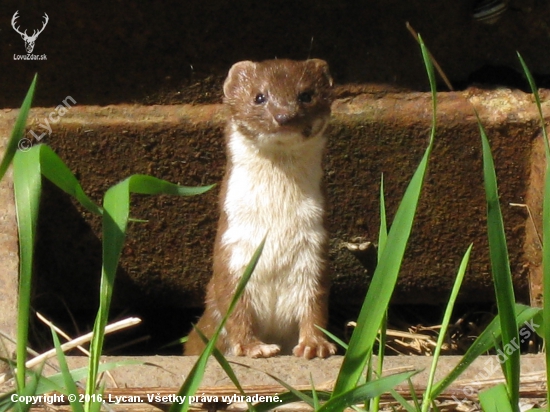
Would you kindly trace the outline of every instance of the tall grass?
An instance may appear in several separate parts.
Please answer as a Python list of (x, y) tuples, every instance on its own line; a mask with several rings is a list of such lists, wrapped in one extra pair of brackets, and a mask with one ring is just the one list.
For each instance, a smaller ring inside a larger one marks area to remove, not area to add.
[[(27, 219), (23, 218), (27, 213), (34, 217), (38, 208), (38, 199), (35, 193), (40, 186), (40, 181), (36, 179), (30, 182), (28, 187), (22, 187), (14, 173), (14, 190), (18, 193), (20, 201), (16, 201), (16, 210), (18, 222), (20, 263), (19, 290), (17, 329), (16, 360), (17, 367), (16, 380), (18, 388), (23, 389), (25, 385), (25, 371), (26, 349), (28, 339), (29, 317), (30, 312), (31, 280), (33, 253), (34, 236), (36, 225), (36, 218)], [(20, 110), (0, 166), (0, 181), (5, 174), (9, 165), (15, 155), (19, 142), (23, 136), (36, 85), (37, 76), (35, 75)]]
[[(501, 325), (503, 347), (507, 356), (504, 361), (503, 372), (506, 379), (506, 385), (499, 385), (480, 394), (480, 400), (485, 410), (490, 411), (500, 411), (504, 410), (519, 411), (520, 351), (513, 348), (520, 343), (520, 339), (516, 323), (512, 320), (516, 318), (516, 309), (504, 229), (499, 204), (495, 170), (487, 136), (478, 116), (478, 121), (482, 140), (484, 164), (484, 176), (487, 198), (487, 220), (491, 261)], [(550, 229), (550, 148), (543, 114), (537, 87), (531, 74), (519, 52), (518, 57), (534, 97), (535, 102), (540, 120), (545, 149), (546, 166), (545, 170), (543, 208), (543, 290), (544, 300), (542, 313), (544, 337), (546, 344), (550, 338), (550, 300), (545, 298), (550, 295)], [(550, 354), (546, 349), (546, 377), (550, 377)], [(547, 387), (547, 401), (550, 401), (550, 391)], [(507, 406), (502, 394), (507, 393)]]
[[(251, 259), (239, 281), (229, 306), (227, 313), (225, 314), (210, 340), (205, 347), (182, 386), (178, 392), (178, 396), (185, 396), (185, 400), (182, 404), (174, 403), (170, 409), (170, 412), (184, 412), (188, 411), (190, 406), (189, 401), (189, 396), (193, 396), (201, 383), (206, 367), (207, 360), (213, 352), (219, 335), (223, 329), (227, 320), (233, 311), (247, 284), (262, 253), (265, 242), (264, 238)], [(228, 362), (221, 361), (225, 368), (229, 367)]]
[[(542, 220), (543, 238), (542, 263), (543, 267), (543, 321), (544, 341), (546, 345), (545, 357), (546, 361), (546, 374), (547, 382), (550, 377), (550, 352), (549, 348), (550, 336), (550, 148), (544, 115), (543, 115), (539, 93), (533, 77), (522, 56), (518, 53), (519, 60), (534, 97), (541, 125), (542, 135), (544, 141), (546, 165), (544, 171), (544, 190)], [(547, 389), (547, 405), (550, 405), (550, 386), (546, 385)]]
[[(180, 186), (147, 175), (133, 175), (107, 190), (103, 202), (103, 212), (102, 216), (103, 230), (102, 242), (103, 256), (100, 289), (100, 300), (98, 312), (94, 326), (88, 377), (86, 385), (86, 393), (95, 393), (99, 362), (103, 350), (104, 330), (108, 320), (109, 311), (118, 264), (121, 253), (125, 240), (130, 208), (130, 194), (135, 193), (151, 195), (160, 194), (168, 194), (189, 196), (199, 194), (209, 190), (212, 186), (193, 188)], [(88, 397), (85, 406), (86, 412), (94, 409), (93, 405), (101, 404), (92, 397)]]
[(409, 236), (411, 232), (415, 214), (434, 141), (436, 128), (436, 102), (434, 72), (426, 47), (421, 40), (421, 48), (422, 54), (432, 89), (432, 100), (433, 108), (432, 125), (428, 147), (406, 190), (396, 213), (379, 260), (357, 321), (357, 325), (351, 337), (349, 345), (336, 381), (332, 397), (341, 396), (356, 386), (368, 360), (369, 355), (372, 351), (378, 332), (395, 286)]
[[(515, 297), (513, 287), (503, 220), (500, 206), (495, 168), (487, 136), (478, 116), (479, 127), (482, 143), (484, 180), (487, 203), (487, 225), (491, 266), (502, 335), (502, 340), (505, 345), (515, 341), (519, 345), (519, 335), (516, 323)], [(511, 404), (514, 410), (518, 409), (519, 399), (520, 355), (519, 350), (514, 350), (506, 359), (503, 366), (503, 370), (507, 385), (508, 395)]]
[[(20, 394), (33, 394), (55, 389), (65, 394), (79, 391), (74, 383), (86, 377), (86, 394), (91, 395), (85, 404), (70, 404), (74, 411), (94, 411), (100, 409), (102, 388), (97, 386), (99, 373), (118, 364), (99, 365), (117, 268), (125, 238), (130, 211), (130, 193), (150, 194), (196, 195), (207, 191), (212, 186), (195, 188), (178, 186), (150, 176), (133, 175), (107, 190), (101, 206), (95, 204), (86, 194), (71, 171), (47, 145), (36, 145), (26, 152), (16, 151), (18, 142), (24, 135), (25, 125), (36, 84), (36, 76), (24, 101), (0, 166), (0, 180), (13, 160), (18, 227), (20, 240), (20, 276), (16, 371), (16, 391)], [(437, 104), (434, 74), (428, 50), (419, 36), (420, 46), (432, 93), (432, 122), (428, 146), (407, 188), (388, 232), (386, 220), (383, 181), (381, 181), (379, 250), (378, 263), (332, 392), (296, 390), (274, 376), (290, 392), (280, 395), (281, 402), (249, 405), (250, 409), (259, 412), (298, 400), (303, 401), (319, 411), (339, 411), (362, 402), (374, 399), (369, 405), (374, 412), (379, 409), (377, 397), (386, 392), (391, 392), (407, 411), (427, 412), (435, 400), (477, 358), (496, 346), (519, 342), (518, 327), (538, 314), (540, 310), (515, 303), (503, 221), (499, 201), (495, 168), (486, 132), (479, 121), (483, 160), (483, 172), (487, 204), (487, 224), (490, 257), (498, 310), (498, 315), (477, 338), (454, 369), (438, 383), (434, 379), (441, 348), (472, 249), (471, 244), (462, 259), (446, 310), (422, 402), (415, 399), (412, 405), (392, 390), (398, 384), (411, 378), (417, 371), (382, 377), (383, 351), (379, 353), (377, 372), (368, 376), (367, 382), (362, 381), (365, 366), (371, 359), (377, 336), (383, 337), (386, 313), (397, 279), (412, 227), (435, 138)], [(60, 373), (47, 378), (41, 377), (41, 371), (29, 371), (24, 367), (26, 361), (32, 275), (32, 264), (42, 177), (46, 177), (92, 212), (102, 216), (103, 246), (99, 307), (94, 325), (89, 367), (71, 371), (67, 367), (57, 335), (52, 330), (52, 338), (58, 353)], [(261, 256), (264, 240), (249, 263), (236, 290), (229, 310), (177, 394), (186, 397), (185, 403), (172, 405), (170, 411), (189, 411), (189, 399), (199, 388), (209, 356), (213, 355), (242, 393), (242, 389), (229, 363), (215, 348), (216, 340)], [(480, 401), (486, 411), (517, 411), (519, 398), (520, 350), (514, 350), (502, 365), (507, 384), (496, 386), (480, 394)], [(547, 160), (543, 214), (543, 239), (550, 239), (550, 150), (539, 97), (531, 75), (520, 55), (520, 60), (533, 91), (542, 125)], [(544, 294), (550, 296), (550, 242), (544, 242), (543, 251), (544, 279)], [(545, 300), (543, 311), (544, 337), (550, 340), (550, 303)], [(0, 396), (0, 411), (15, 407), (25, 409), (26, 405), (14, 405), (7, 396)], [(547, 376), (550, 376), (550, 356), (546, 353)]]
[(423, 397), (422, 408), (422, 412), (427, 412), (431, 403), (437, 398), (434, 395), (433, 386), (439, 358), (443, 344), (446, 338), (447, 331), (456, 300), (465, 275), (473, 244), (470, 244), (461, 262), (457, 276), (455, 280), (445, 312), (433, 356), (433, 360), (429, 374), (425, 392)]
[[(188, 196), (204, 193), (213, 186), (191, 187), (179, 186), (147, 175), (133, 175), (108, 190), (104, 196), (103, 207), (96, 205), (84, 192), (75, 176), (61, 160), (48, 146), (41, 144), (35, 146), (26, 151), (17, 151), (18, 143), (23, 137), (26, 123), (36, 84), (36, 76), (30, 87), (17, 119), (5, 153), (0, 165), (0, 180), (13, 160), (13, 176), (20, 249), (20, 256), (18, 326), (16, 356), (16, 374), (17, 392), (25, 392), (27, 371), (25, 365), (27, 354), (28, 330), (30, 313), (33, 260), (42, 175), (64, 191), (72, 196), (91, 212), (102, 215), (103, 229), (102, 243), (103, 251), (99, 308), (94, 326), (91, 353), (87, 374), (86, 393), (90, 395), (97, 393), (97, 377), (100, 369), (99, 362), (103, 347), (104, 331), (108, 318), (115, 277), (121, 252), (125, 239), (130, 206), (130, 193), (136, 193), (152, 195), (165, 194)], [(99, 409), (101, 396), (88, 396), (84, 408), (86, 412)]]

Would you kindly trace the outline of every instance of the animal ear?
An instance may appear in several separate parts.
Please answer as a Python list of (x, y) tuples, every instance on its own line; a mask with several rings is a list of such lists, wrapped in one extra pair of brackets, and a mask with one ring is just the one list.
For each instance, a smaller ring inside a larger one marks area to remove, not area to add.
[(237, 89), (241, 87), (245, 84), (249, 82), (254, 73), (256, 68), (256, 64), (251, 61), (243, 61), (236, 63), (232, 66), (224, 83), (223, 90), (226, 98), (231, 98), (235, 96)]
[(312, 70), (320, 73), (324, 75), (326, 78), (331, 88), (333, 85), (333, 80), (330, 74), (328, 63), (326, 61), (319, 59), (310, 59), (306, 61), (306, 63)]

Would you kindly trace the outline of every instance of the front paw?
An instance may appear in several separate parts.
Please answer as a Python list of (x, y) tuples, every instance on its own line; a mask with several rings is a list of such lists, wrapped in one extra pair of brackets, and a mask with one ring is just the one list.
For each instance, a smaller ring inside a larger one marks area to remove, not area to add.
[(299, 344), (293, 348), (293, 354), (298, 357), (303, 357), (307, 359), (311, 359), (317, 357), (322, 358), (326, 358), (332, 355), (336, 354), (337, 350), (336, 346), (325, 339), (321, 337), (313, 337), (300, 340)]
[(281, 350), (280, 346), (273, 344), (266, 344), (262, 342), (254, 342), (256, 343), (244, 344), (237, 344), (234, 349), (234, 354), (238, 356), (247, 356), (253, 358), (267, 358), (272, 357), (278, 354)]

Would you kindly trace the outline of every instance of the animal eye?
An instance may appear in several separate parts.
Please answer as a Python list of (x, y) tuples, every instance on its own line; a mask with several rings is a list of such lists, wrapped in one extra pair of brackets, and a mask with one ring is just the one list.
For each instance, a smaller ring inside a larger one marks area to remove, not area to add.
[(310, 103), (312, 100), (313, 92), (307, 91), (305, 92), (303, 92), (298, 95), (298, 101), (302, 103)]
[(260, 104), (264, 103), (267, 99), (265, 95), (261, 93), (259, 93), (255, 96), (254, 101), (255, 104)]

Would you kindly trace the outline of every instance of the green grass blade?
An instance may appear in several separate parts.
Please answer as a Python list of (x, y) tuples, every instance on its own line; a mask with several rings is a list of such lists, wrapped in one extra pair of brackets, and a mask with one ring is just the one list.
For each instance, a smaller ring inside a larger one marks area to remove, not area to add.
[(427, 412), (431, 404), (435, 399), (432, 392), (432, 388), (442, 345), (444, 343), (448, 327), (455, 303), (466, 272), (473, 244), (470, 244), (461, 262), (445, 312), (433, 357), (433, 359), (431, 367), (425, 392), (424, 393), (422, 405), (422, 412)]
[[(56, 391), (64, 393), (65, 378), (61, 372), (47, 377), (41, 376), (35, 387), (26, 385), (24, 392), (30, 395), (40, 395), (51, 392)], [(136, 365), (142, 365), (143, 362), (132, 360), (125, 360), (123, 361), (112, 362), (101, 364), (98, 369), (99, 373), (114, 369), (121, 366)], [(12, 410), (14, 404), (11, 400), (11, 395), (16, 394), (16, 390), (0, 394), (0, 412), (8, 410)], [(70, 371), (71, 378), (75, 382), (82, 380), (88, 375), (88, 366)], [(37, 373), (29, 369), (27, 376), (32, 377)]]
[[(17, 391), (18, 396), (22, 397), (31, 396), (35, 396), (37, 393), (37, 389), (41, 381), (46, 379), (42, 377), (42, 371), (45, 364), (41, 364), (37, 370), (29, 370), (30, 379), (27, 385), (21, 391)], [(33, 406), (32, 403), (20, 402), (14, 404), (16, 410), (21, 411), (28, 411)], [(6, 410), (11, 410), (10, 408)], [(11, 402), (11, 396), (10, 399)]]
[(37, 79), (37, 75), (35, 75), (24, 100), (21, 107), (9, 140), (8, 141), (7, 147), (1, 162), (0, 163), (0, 180), (3, 178), (18, 148), (19, 143), (23, 137), (25, 130), (27, 120), (34, 94)]
[(40, 152), (41, 174), (62, 190), (76, 199), (85, 208), (92, 213), (97, 214), (102, 214), (102, 209), (97, 205), (86, 195), (77, 179), (67, 166), (49, 146), (41, 144), (29, 149), (32, 151), (36, 150)]
[(397, 386), (397, 385), (418, 373), (417, 371), (412, 371), (388, 376), (371, 381), (336, 396), (333, 395), (330, 400), (323, 405), (317, 412), (338, 411), (343, 411), (345, 408), (375, 397), (389, 391)]
[(389, 392), (400, 405), (408, 412), (418, 412), (417, 408), (416, 408), (407, 401), (403, 396), (393, 389), (392, 388)]
[(21, 390), (25, 384), (25, 363), (27, 354), (28, 328), (30, 316), (31, 293), (34, 247), (41, 189), (41, 179), (40, 164), (35, 151), (27, 153), (19, 151), (14, 155), (14, 167), (13, 176), (19, 239), (19, 253), (20, 257), (19, 274), (18, 309), (16, 359), (17, 366), (16, 381), (18, 386)]
[[(546, 378), (550, 380), (550, 352), (549, 348), (550, 336), (550, 299), (548, 298), (550, 295), (550, 154), (548, 151), (548, 139), (546, 136), (546, 129), (543, 125), (543, 129), (547, 148), (545, 175), (545, 180), (543, 206), (543, 256), (542, 260), (543, 268), (543, 296), (547, 298), (543, 300), (543, 318), (544, 340), (546, 343), (546, 349), (545, 353), (546, 359)], [(547, 404), (550, 404), (550, 386), (547, 384)], [(544, 126), (544, 118), (541, 121)]]
[(159, 349), (163, 349), (168, 348), (174, 346), (178, 346), (182, 345), (187, 342), (188, 338), (188, 336), (184, 336), (184, 337), (179, 338), (159, 347)]
[[(294, 388), (290, 385), (281, 379), (270, 373), (262, 371), (267, 375), (273, 379), (286, 389), (294, 396), (295, 400), (304, 402), (315, 410), (319, 408), (314, 408), (315, 404), (315, 401), (313, 397), (313, 393), (315, 392), (318, 399), (318, 393), (314, 390), (310, 391), (300, 391)], [(262, 404), (261, 402), (256, 406), (261, 406)]]
[[(32, 164), (32, 160), (27, 157), (18, 156), (16, 162), (14, 159), (14, 172), (13, 177), (18, 227), (20, 260), (19, 276), (17, 334), (16, 357), (17, 366), (16, 381), (19, 391), (25, 387), (25, 370), (26, 350), (28, 338), (28, 329), (30, 314), (30, 307), (32, 276), (32, 267), (39, 199), (41, 190), (40, 169), (38, 164)], [(35, 89), (37, 76), (35, 75), (20, 110), (0, 166), (0, 181), (6, 172), (9, 165), (16, 156), (18, 144), (23, 136)]]
[[(100, 305), (94, 326), (90, 352), (89, 374), (86, 386), (86, 394), (94, 394), (96, 385), (97, 373), (104, 340), (104, 330), (108, 320), (108, 316), (119, 258), (123, 247), (129, 214), (130, 187), (129, 178), (108, 190), (104, 196), (103, 231), (103, 261), (100, 285)], [(85, 411), (91, 411), (92, 404), (91, 399), (85, 403)]]
[[(42, 372), (44, 367), (44, 363), (42, 363), (37, 370), (30, 371), (31, 378), (29, 383), (25, 387), (23, 391), (22, 395), (27, 396), (34, 396), (36, 393), (41, 381), (45, 379), (42, 375)], [(30, 410), (26, 408), (32, 406), (29, 404), (24, 406), (23, 405), (23, 410)]]
[(345, 342), (332, 333), (325, 329), (317, 325), (315, 325), (316, 328), (320, 330), (327, 336), (332, 340), (338, 345), (344, 349), (347, 350), (348, 346)]
[[(431, 397), (434, 399), (446, 389), (479, 357), (494, 347), (495, 341), (499, 342), (501, 338), (500, 321), (500, 316), (496, 316), (491, 322), (472, 344), (455, 368), (443, 379), (434, 386)], [(524, 324), (530, 329), (538, 327), (529, 322), (542, 310), (538, 308), (534, 308), (516, 303), (516, 313), (517, 317), (515, 323), (517, 328)], [(495, 360), (498, 365), (500, 364)]]
[[(543, 275), (543, 296), (546, 297), (550, 296), (550, 144), (548, 138), (544, 115), (542, 111), (540, 98), (536, 84), (530, 72), (521, 55), (517, 54), (533, 94), (538, 112), (542, 130), (546, 156), (544, 192), (542, 217), (543, 247), (542, 255)], [(548, 350), (548, 343), (550, 342), (550, 299), (543, 299), (543, 320), (544, 340), (547, 346), (545, 353), (546, 361), (546, 373), (547, 381), (550, 377), (550, 350)], [(547, 403), (550, 404), (550, 386), (547, 385)]]
[(86, 197), (76, 179), (68, 169), (49, 147), (42, 145), (36, 145), (26, 152), (16, 152), (14, 156), (14, 188), (16, 203), (20, 250), (19, 302), (18, 313), (17, 366), (17, 379), (18, 385), (24, 385), (24, 378), (25, 374), (24, 365), (26, 358), (26, 346), (28, 338), (28, 328), (30, 313), (30, 304), (34, 247), (39, 203), (41, 192), (41, 175), (43, 174), (64, 190), (73, 195), (92, 211), (98, 212), (97, 206)]
[[(104, 330), (108, 320), (108, 316), (119, 259), (125, 239), (127, 223), (129, 219), (130, 193), (136, 193), (153, 195), (158, 194), (195, 195), (208, 190), (213, 186), (193, 188), (179, 186), (147, 175), (133, 175), (109, 189), (104, 196), (103, 209), (103, 259), (100, 289), (100, 305), (94, 326), (94, 333), (91, 345), (91, 352), (88, 379), (86, 385), (86, 393), (91, 394), (95, 393), (98, 366), (103, 346), (104, 336)], [(90, 402), (86, 402), (85, 410), (89, 412), (97, 402), (92, 402), (90, 397)]]
[[(100, 412), (104, 403), (102, 400), (100, 401), (98, 400), (90, 405), (90, 412)], [(100, 395), (95, 397), (97, 398), (96, 399), (103, 399), (104, 392), (105, 388), (105, 382), (101, 382), (100, 388), (96, 391), (96, 395)]]
[[(41, 380), (37, 389), (36, 390), (36, 394), (42, 394), (59, 390), (59, 388), (63, 388), (65, 384), (65, 376), (61, 373), (57, 373)], [(144, 362), (136, 360), (123, 360), (99, 364), (98, 373), (102, 373), (108, 371), (121, 367), (135, 365), (143, 365)], [(85, 379), (89, 373), (89, 367), (82, 367), (70, 371), (71, 378), (75, 382)]]
[[(227, 360), (215, 346), (212, 353), (215, 358), (224, 371), (231, 381), (235, 386), (241, 395), (246, 395), (233, 369)], [(208, 345), (208, 339), (198, 328), (194, 328), (197, 333), (204, 343)], [(252, 412), (256, 412), (254, 406), (249, 402), (247, 402), (248, 410)]]
[[(259, 403), (255, 405), (256, 412), (266, 412), (276, 410), (281, 407), (281, 406), (300, 401), (300, 399), (294, 393), (286, 392), (281, 394), (277, 394), (279, 401), (275, 402), (265, 402)], [(316, 394), (319, 400), (324, 401), (330, 399), (330, 393), (323, 391), (315, 391)], [(301, 393), (313, 399), (313, 391), (305, 390), (306, 391), (301, 391)]]
[(541, 123), (545, 146), (547, 156), (550, 156), (550, 144), (548, 138), (546, 126), (544, 120), (544, 116), (542, 110), (540, 98), (536, 84), (532, 75), (520, 53), (518, 52), (517, 54), (524, 73), (528, 81), (531, 91), (533, 94)]
[(246, 285), (252, 274), (261, 255), (265, 242), (264, 238), (252, 257), (243, 274), (237, 286), (227, 312), (216, 329), (213, 335), (196, 362), (188, 376), (178, 392), (177, 396), (186, 396), (184, 404), (178, 404), (174, 403), (170, 408), (170, 412), (185, 411), (189, 411), (189, 396), (194, 395), (200, 384), (204, 375), (205, 370), (208, 359), (212, 353), (219, 335), (245, 289)]
[(479, 393), (479, 400), (481, 404), (483, 412), (513, 412), (515, 409), (511, 403), (508, 395), (506, 386), (502, 383), (488, 389), (484, 390)]
[[(519, 344), (519, 335), (516, 327), (515, 300), (503, 221), (500, 205), (494, 164), (488, 139), (484, 129), (478, 117), (479, 127), (482, 141), (483, 153), (483, 166), (485, 187), (487, 202), (487, 221), (491, 266), (495, 288), (498, 311), (500, 318), (502, 334), (504, 344)], [(504, 364), (504, 372), (511, 403), (517, 409), (519, 398), (520, 350), (514, 350)]]
[(51, 330), (58, 361), (59, 367), (64, 380), (64, 386), (66, 390), (65, 394), (69, 395), (70, 394), (74, 395), (74, 400), (70, 402), (72, 412), (84, 412), (83, 405), (79, 401), (79, 393), (75, 382), (72, 377), (69, 369), (67, 364), (65, 355), (61, 348), (61, 345), (58, 337), (55, 331), (52, 326)]
[(416, 409), (416, 410), (420, 411), (421, 409), (420, 403), (414, 386), (411, 379), (409, 377), (408, 382), (409, 391), (414, 405), (414, 406)]
[(161, 194), (167, 194), (183, 196), (190, 196), (202, 194), (212, 189), (215, 185), (211, 185), (198, 187), (190, 187), (177, 185), (164, 180), (147, 175), (136, 174), (127, 179), (130, 185), (130, 191), (133, 193), (152, 195)]
[[(383, 174), (382, 174), (380, 185), (380, 225), (378, 241), (378, 247), (377, 262), (382, 258), (382, 252), (386, 244), (388, 234), (387, 229), (387, 222), (385, 202)], [(382, 376), (384, 360), (387, 328), (387, 309), (381, 323), (379, 335), (378, 352), (376, 375), (378, 377)], [(371, 400), (371, 405), (368, 409), (373, 412), (378, 412), (381, 398), (378, 396)]]
[[(378, 350), (378, 355), (376, 369), (375, 373), (376, 377), (382, 376), (383, 372), (383, 368), (385, 353), (385, 348), (387, 336), (387, 325), (388, 311), (386, 310), (381, 323), (379, 335)], [(372, 398), (371, 404), (370, 411), (375, 412), (379, 412), (381, 397), (379, 396)]]
[(5, 392), (1, 394), (0, 395), (0, 412), (13, 411), (17, 411), (21, 410), (17, 407), (17, 403), (12, 401), (11, 398), (12, 395), (15, 394), (15, 391), (11, 391), (9, 392)]
[(23, 152), (26, 156), (30, 156), (40, 164), (40, 170), (41, 174), (62, 190), (70, 195), (80, 202), (87, 210), (95, 214), (102, 214), (101, 208), (92, 201), (84, 192), (81, 186), (75, 176), (65, 164), (49, 146), (42, 144), (31, 147), (28, 151)]
[(384, 182), (382, 174), (380, 185), (380, 224), (378, 240), (378, 253), (377, 260), (380, 261), (382, 257), (382, 253), (385, 247), (387, 239), (388, 234), (387, 227), (387, 222), (385, 202), (384, 187)]
[(365, 366), (368, 353), (371, 352), (380, 326), (390, 300), (397, 278), (411, 229), (431, 148), (431, 143), (406, 191), (398, 210), (388, 236), (388, 241), (376, 269), (357, 321), (357, 325), (352, 335), (334, 390), (334, 396), (342, 394), (355, 386)]
[(311, 373), (310, 374), (310, 384), (312, 389), (313, 409), (315, 411), (317, 411), (320, 407), (321, 406), (320, 404), (319, 397), (315, 388), (313, 377)]
[(422, 52), (432, 87), (433, 103), (434, 112), (432, 122), (429, 144), (422, 159), (409, 184), (396, 214), (388, 236), (387, 241), (376, 269), (357, 321), (357, 326), (353, 333), (335, 385), (333, 396), (339, 396), (353, 388), (357, 383), (368, 359), (367, 355), (371, 353), (380, 326), (394, 289), (401, 264), (412, 226), (423, 183), (427, 168), (429, 156), (431, 152), (435, 135), (436, 106), (435, 91), (435, 83), (433, 75), (433, 68), (426, 49), (420, 38)]

